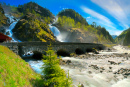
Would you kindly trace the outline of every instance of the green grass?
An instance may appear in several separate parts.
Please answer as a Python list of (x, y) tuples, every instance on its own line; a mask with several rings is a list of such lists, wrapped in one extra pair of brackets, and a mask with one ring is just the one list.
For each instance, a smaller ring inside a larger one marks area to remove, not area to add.
[(43, 80), (41, 79), (41, 75), (35, 73), (30, 67), (28, 63), (27, 63), (23, 60), (17, 55), (11, 51), (6, 47), (0, 45), (0, 87), (32, 87), (34, 86), (39, 87), (37, 86), (42, 85)]

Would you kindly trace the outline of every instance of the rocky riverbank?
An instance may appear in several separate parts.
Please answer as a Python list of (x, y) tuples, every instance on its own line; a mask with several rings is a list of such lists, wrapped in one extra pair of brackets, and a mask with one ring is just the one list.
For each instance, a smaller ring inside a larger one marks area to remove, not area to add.
[(70, 75), (73, 80), (74, 87), (75, 87), (80, 83), (84, 85), (84, 87), (130, 87), (130, 50), (125, 48), (122, 46), (118, 45), (113, 47), (113, 50), (110, 50), (100, 51), (99, 54), (96, 54), (90, 53), (78, 56), (72, 57), (64, 57), (62, 61), (61, 66), (65, 71), (68, 71), (69, 69)]

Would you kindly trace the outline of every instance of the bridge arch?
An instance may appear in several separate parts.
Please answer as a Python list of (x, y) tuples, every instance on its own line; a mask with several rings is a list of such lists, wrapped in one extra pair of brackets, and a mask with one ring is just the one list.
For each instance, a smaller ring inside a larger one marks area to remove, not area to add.
[(83, 49), (79, 48), (76, 48), (75, 51), (76, 54), (81, 55), (79, 54), (84, 54), (85, 53)]
[(70, 56), (70, 54), (68, 50), (62, 48), (62, 49), (57, 50), (57, 52), (56, 52), (58, 56)]

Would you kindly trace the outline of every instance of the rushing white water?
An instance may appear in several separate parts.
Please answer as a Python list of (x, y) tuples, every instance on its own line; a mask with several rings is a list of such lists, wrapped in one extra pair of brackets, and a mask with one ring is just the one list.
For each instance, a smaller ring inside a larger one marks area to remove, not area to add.
[(35, 72), (40, 74), (43, 75), (42, 70), (44, 70), (40, 68), (44, 65), (42, 64), (44, 64), (42, 60), (38, 60), (32, 59), (31, 60), (29, 59), (24, 60), (29, 63), (29, 64)]
[(9, 22), (10, 24), (18, 20), (16, 19), (12, 16), (8, 14), (5, 14), (6, 17), (9, 18)]
[[(111, 72), (108, 72), (108, 67), (110, 66), (106, 61), (108, 60), (104, 59), (100, 59), (96, 60), (92, 59), (82, 59), (70, 57), (65, 57), (61, 59), (66, 60), (71, 60), (73, 66), (74, 65), (75, 67), (70, 66), (72, 65), (64, 66), (62, 65), (61, 67), (67, 72), (69, 69), (69, 73), (73, 81), (73, 84), (77, 87), (78, 84), (80, 83), (84, 85), (84, 87), (130, 87), (130, 77), (126, 78), (124, 78), (122, 74), (118, 74), (116, 75)], [(122, 67), (126, 68), (130, 68), (129, 65), (130, 62), (126, 60), (127, 61), (124, 65), (111, 65), (113, 68), (113, 72), (116, 71)], [(99, 72), (99, 70), (95, 70), (87, 66), (91, 65), (92, 64), (97, 65), (101, 67), (103, 66), (105, 69), (106, 70), (102, 73)], [(116, 61), (117, 59), (112, 58), (108, 58), (111, 60), (115, 60)], [(122, 60), (124, 58), (120, 58), (120, 59), (117, 60)], [(91, 71), (92, 72), (91, 74), (87, 71)]]
[(9, 35), (7, 36), (12, 37), (13, 33), (12, 30), (15, 26), (17, 22), (18, 21), (14, 22), (13, 22), (6, 31), (7, 32), (9, 32)]
[(6, 29), (6, 33), (10, 33), (9, 34), (8, 36), (12, 38), (12, 42), (18, 42), (16, 41), (20, 42), (22, 41), (18, 40), (17, 40), (13, 38), (13, 34), (12, 29), (14, 28), (18, 21), (18, 19), (16, 19), (12, 16), (7, 14), (4, 15), (9, 18), (9, 20), (10, 26)]

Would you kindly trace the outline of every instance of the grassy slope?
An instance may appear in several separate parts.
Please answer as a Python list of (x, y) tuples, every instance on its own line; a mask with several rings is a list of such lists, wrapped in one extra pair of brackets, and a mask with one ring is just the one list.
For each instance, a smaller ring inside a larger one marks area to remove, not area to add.
[(38, 85), (40, 84), (40, 80), (42, 84), (42, 81), (40, 75), (36, 74), (30, 67), (28, 63), (27, 63), (23, 60), (17, 55), (11, 51), (6, 47), (0, 45), (0, 87), (5, 87), (3, 86), (8, 87), (32, 87), (34, 85), (38, 87)]

